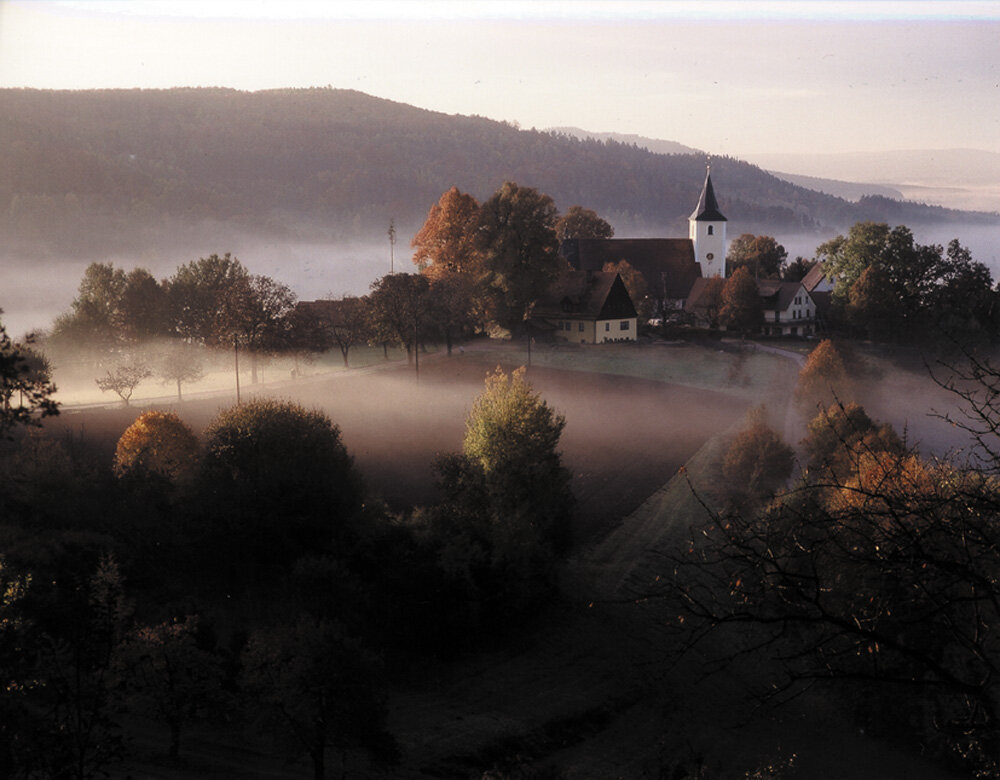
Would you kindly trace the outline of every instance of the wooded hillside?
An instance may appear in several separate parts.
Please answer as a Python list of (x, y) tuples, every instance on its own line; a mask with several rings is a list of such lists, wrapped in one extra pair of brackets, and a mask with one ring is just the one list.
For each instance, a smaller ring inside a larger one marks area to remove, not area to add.
[[(705, 163), (703, 155), (657, 155), (633, 145), (530, 130), (478, 117), (449, 116), (347, 90), (319, 89), (249, 92), (212, 89), (66, 91), (0, 90), (0, 228), (7, 247), (21, 252), (134, 250), (195, 223), (218, 225), (220, 230), (315, 238), (382, 237), (391, 217), (403, 231), (416, 230), (439, 195), (453, 184), (483, 200), (507, 179), (551, 194), (561, 210), (577, 203), (597, 210), (615, 225), (620, 235), (687, 235), (686, 221), (701, 188)], [(969, 214), (873, 197), (855, 204), (789, 184), (741, 161), (713, 159), (713, 179), (733, 236), (743, 232), (832, 234), (863, 218), (910, 224), (971, 218)]]

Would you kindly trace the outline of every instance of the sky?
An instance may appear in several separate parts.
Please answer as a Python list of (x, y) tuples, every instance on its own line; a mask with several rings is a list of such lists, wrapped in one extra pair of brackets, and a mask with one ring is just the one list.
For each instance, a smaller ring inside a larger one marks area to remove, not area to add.
[(0, 86), (64, 89), (224, 86), (244, 90), (331, 85), (450, 114), (477, 115), (539, 128), (571, 126), (597, 132), (619, 132), (675, 141), (717, 154), (853, 152), (898, 149), (976, 148), (1000, 153), (1000, 2), (951, 1), (863, 2), (712, 0), (681, 2), (638, 0), (458, 0), (366, 0), (354, 2), (243, 0), (116, 0), (0, 0)]

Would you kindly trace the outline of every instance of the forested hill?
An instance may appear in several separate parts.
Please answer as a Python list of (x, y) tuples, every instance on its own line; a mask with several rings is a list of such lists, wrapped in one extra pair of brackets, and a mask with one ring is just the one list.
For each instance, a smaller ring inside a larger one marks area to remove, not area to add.
[[(656, 154), (632, 145), (530, 130), (478, 117), (449, 116), (345, 90), (320, 89), (249, 92), (214, 89), (70, 91), (0, 90), (0, 228), (6, 249), (22, 251), (131, 251), (197, 224), (224, 233), (244, 231), (310, 239), (383, 237), (391, 217), (404, 235), (420, 226), (430, 206), (453, 184), (483, 200), (506, 179), (537, 188), (553, 197), (562, 211), (576, 203), (596, 210), (615, 225), (620, 235), (686, 235), (686, 219), (696, 202), (704, 176), (704, 156)], [(970, 219), (970, 214), (876, 198), (854, 203), (803, 189), (735, 159), (713, 159), (713, 177), (722, 210), (730, 220), (730, 232), (832, 234), (863, 218), (909, 224)]]

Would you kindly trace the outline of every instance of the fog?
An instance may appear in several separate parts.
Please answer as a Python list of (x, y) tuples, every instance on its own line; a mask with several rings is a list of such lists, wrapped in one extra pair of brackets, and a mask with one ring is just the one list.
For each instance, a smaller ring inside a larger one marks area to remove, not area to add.
[[(85, 269), (91, 262), (109, 262), (126, 271), (136, 267), (146, 268), (159, 280), (171, 276), (179, 266), (209, 255), (232, 252), (251, 273), (267, 275), (289, 286), (302, 301), (325, 297), (367, 293), (371, 282), (390, 271), (389, 241), (380, 243), (339, 242), (335, 243), (310, 243), (291, 241), (228, 242), (199, 251), (164, 248), (133, 255), (115, 254), (84, 257), (24, 257), (9, 255), (0, 257), (0, 307), (3, 311), (2, 321), (10, 335), (16, 338), (30, 331), (49, 329), (57, 315), (68, 310), (75, 297)], [(395, 248), (395, 270), (413, 270), (408, 239), (401, 236)]]

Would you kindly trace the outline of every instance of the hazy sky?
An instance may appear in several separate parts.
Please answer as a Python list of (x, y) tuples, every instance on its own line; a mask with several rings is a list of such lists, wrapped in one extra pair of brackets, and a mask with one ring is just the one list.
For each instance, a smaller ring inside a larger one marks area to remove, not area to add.
[(106, 87), (227, 86), (246, 90), (316, 86), (348, 88), (434, 110), (514, 121), (525, 127), (573, 126), (674, 140), (716, 153), (853, 151), (969, 147), (1000, 152), (1000, 2), (718, 2), (458, 1), (270, 2), (266, 0), (77, 2), (2, 0), (0, 4), (0, 86), (80, 89)]

